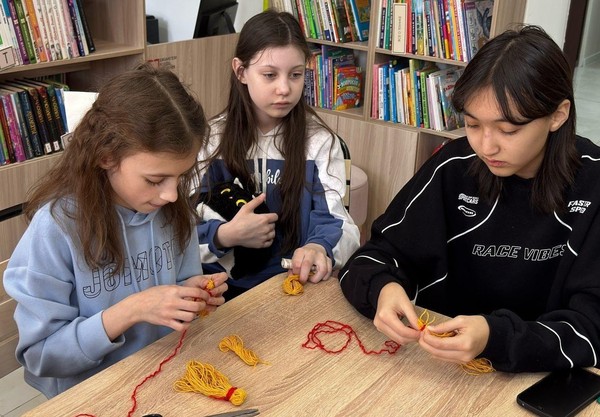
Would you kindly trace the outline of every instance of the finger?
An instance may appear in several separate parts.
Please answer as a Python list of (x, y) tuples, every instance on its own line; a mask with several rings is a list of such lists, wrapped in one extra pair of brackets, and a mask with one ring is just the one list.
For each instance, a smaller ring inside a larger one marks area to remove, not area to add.
[(255, 197), (251, 200), (249, 201), (245, 201), (245, 203), (240, 209), (240, 211), (242, 211), (246, 213), (252, 212), (265, 201), (266, 197), (266, 193), (261, 193), (261, 194)]

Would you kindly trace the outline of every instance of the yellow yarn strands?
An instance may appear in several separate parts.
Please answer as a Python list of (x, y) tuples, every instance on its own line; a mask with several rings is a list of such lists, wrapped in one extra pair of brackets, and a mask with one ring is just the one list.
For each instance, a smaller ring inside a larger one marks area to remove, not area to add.
[(255, 366), (259, 363), (269, 364), (259, 359), (258, 355), (254, 352), (246, 348), (244, 348), (242, 339), (236, 335), (230, 335), (222, 339), (218, 346), (222, 352), (226, 352), (230, 350), (235, 353), (238, 357), (248, 365)]
[(245, 400), (247, 396), (246, 391), (241, 388), (233, 387), (230, 383), (228, 378), (217, 370), (211, 365), (191, 360), (186, 366), (186, 371), (185, 375), (174, 383), (174, 390), (181, 392), (191, 392), (200, 393), (209, 397), (230, 402), (234, 405), (240, 406)]
[(283, 290), (285, 294), (290, 295), (298, 295), (303, 293), (303, 286), (299, 280), (299, 275), (294, 274), (290, 274), (283, 282)]
[[(210, 278), (205, 288), (206, 291), (209, 291), (215, 288), (215, 284), (213, 280), (211, 279)], [(198, 313), (198, 316), (203, 317), (205, 317), (209, 315), (211, 313), (207, 312), (209, 311), (203, 310)]]
[[(485, 373), (490, 373), (495, 371), (490, 360), (483, 358), (476, 358), (465, 364), (461, 364), (461, 368), (470, 375), (478, 376)], [(435, 317), (431, 317), (428, 310), (423, 310), (418, 320), (419, 330), (422, 331), (429, 325), (435, 321)], [(439, 337), (452, 337), (456, 335), (456, 332), (435, 333), (431, 332), (432, 335)]]

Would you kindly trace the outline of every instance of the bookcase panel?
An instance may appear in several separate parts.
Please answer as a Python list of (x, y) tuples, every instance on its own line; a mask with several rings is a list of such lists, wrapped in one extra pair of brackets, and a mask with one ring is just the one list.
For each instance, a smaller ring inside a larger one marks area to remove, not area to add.
[(2, 192), (0, 195), (0, 211), (24, 202), (27, 191), (43, 176), (61, 154), (57, 153), (37, 158), (23, 162), (10, 164), (0, 168), (0, 184), (2, 184)]
[(337, 130), (339, 135), (343, 137), (349, 147), (353, 165), (360, 167), (368, 175), (369, 193), (368, 211), (366, 225), (370, 229), (371, 222), (386, 210), (388, 205), (399, 190), (414, 175), (415, 165), (415, 158), (419, 134), (418, 131), (403, 128), (343, 118), (339, 120)]
[(207, 117), (211, 117), (223, 110), (227, 102), (229, 87), (229, 76), (238, 36), (237, 34), (231, 34), (176, 42), (148, 45), (146, 49), (146, 59), (159, 65), (165, 65), (169, 64), (173, 66), (173, 71), (179, 76), (181, 80), (193, 90), (202, 105)]
[(0, 222), (0, 235), (2, 238), (0, 241), (0, 260), (9, 259), (14, 249), (27, 227), (27, 223), (24, 216), (20, 215)]

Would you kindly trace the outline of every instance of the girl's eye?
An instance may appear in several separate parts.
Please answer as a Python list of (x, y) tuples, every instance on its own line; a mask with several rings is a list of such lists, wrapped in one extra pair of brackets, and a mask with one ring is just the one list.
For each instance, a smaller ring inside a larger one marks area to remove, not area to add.
[(303, 78), (304, 77), (304, 73), (300, 72), (296, 73), (292, 73), (291, 75), (291, 78), (295, 79), (299, 78)]
[(502, 134), (507, 135), (513, 135), (517, 133), (519, 131), (517, 130), (510, 131), (500, 130)]
[(150, 185), (154, 186), (158, 186), (164, 181), (162, 180), (161, 180), (157, 182), (152, 181), (148, 179), (145, 179), (146, 182)]
[(263, 74), (265, 78), (270, 79), (271, 79), (275, 78), (275, 74), (271, 73), (267, 73)]
[(464, 126), (469, 129), (473, 129), (478, 128), (478, 125), (472, 124), (468, 124), (468, 123)]

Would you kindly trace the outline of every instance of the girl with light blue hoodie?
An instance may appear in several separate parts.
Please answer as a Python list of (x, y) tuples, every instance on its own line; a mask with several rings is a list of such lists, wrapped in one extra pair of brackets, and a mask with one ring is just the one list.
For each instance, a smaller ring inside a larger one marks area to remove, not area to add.
[[(16, 354), (25, 371), (25, 380), (49, 398), (58, 394), (173, 331), (184, 331), (201, 310), (212, 311), (224, 302), (223, 293), (227, 288), (225, 274), (202, 275), (197, 235), (192, 230), (197, 218), (188, 200), (192, 179), (196, 174), (196, 157), (208, 130), (204, 113), (200, 105), (171, 71), (143, 65), (114, 78), (101, 89), (95, 102), (74, 131), (72, 140), (54, 167), (32, 191), (24, 212), (31, 223), (13, 253), (4, 276), (4, 288), (18, 302), (14, 317), (18, 326), (19, 338)], [(216, 286), (211, 290), (205, 289), (211, 278)]]

